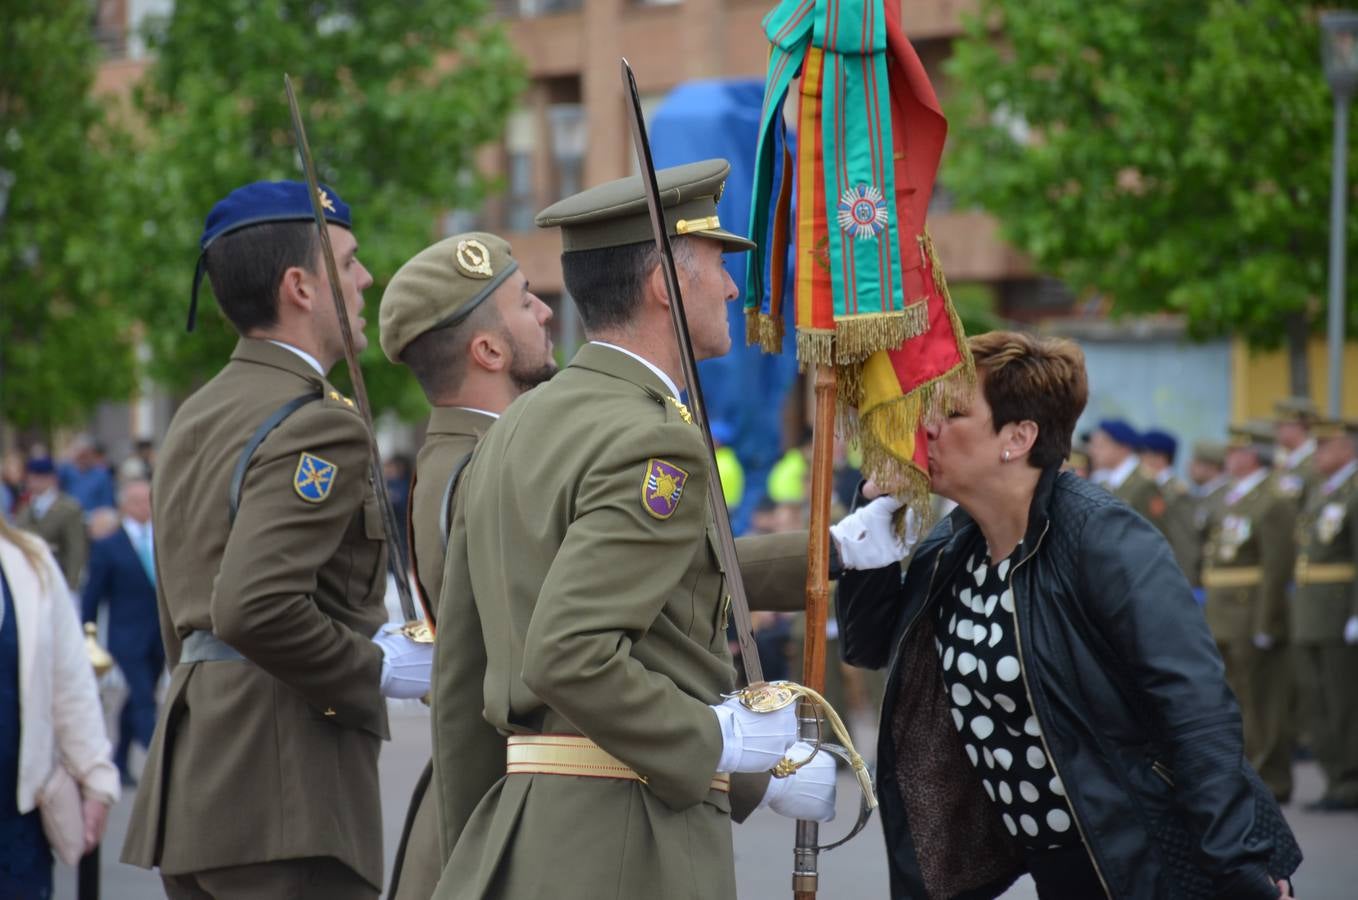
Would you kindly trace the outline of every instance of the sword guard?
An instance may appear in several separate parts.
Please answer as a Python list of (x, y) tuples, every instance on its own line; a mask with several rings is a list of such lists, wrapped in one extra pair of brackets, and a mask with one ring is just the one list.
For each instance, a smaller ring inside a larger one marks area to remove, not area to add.
[(420, 619), (414, 619), (403, 624), (399, 629), (400, 633), (413, 642), (423, 644), (432, 644), (434, 640), (434, 633), (427, 621)]

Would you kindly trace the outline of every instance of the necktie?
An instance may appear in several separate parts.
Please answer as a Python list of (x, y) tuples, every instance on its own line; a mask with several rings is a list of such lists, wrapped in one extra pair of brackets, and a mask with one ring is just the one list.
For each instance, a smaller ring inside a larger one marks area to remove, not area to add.
[(154, 588), (156, 581), (153, 545), (150, 527), (143, 526), (139, 531), (139, 536), (136, 549), (149, 580)]

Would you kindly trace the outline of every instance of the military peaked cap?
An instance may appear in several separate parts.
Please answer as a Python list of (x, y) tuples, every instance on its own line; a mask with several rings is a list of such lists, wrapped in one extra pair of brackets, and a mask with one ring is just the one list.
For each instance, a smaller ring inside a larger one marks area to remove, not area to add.
[(1303, 397), (1291, 397), (1278, 401), (1275, 405), (1275, 422), (1298, 422), (1304, 424), (1309, 424), (1318, 418), (1318, 410), (1310, 399)]
[(463, 321), (519, 267), (507, 242), (494, 234), (473, 232), (447, 238), (423, 250), (403, 265), (391, 279), (382, 297), (379, 314), (381, 347), (389, 360), (398, 363), (405, 348), (416, 338), (429, 331), (456, 325)]
[[(559, 201), (540, 212), (535, 221), (540, 228), (560, 227), (564, 252), (599, 249), (651, 242), (654, 237), (641, 177), (637, 175), (605, 183)], [(726, 251), (747, 251), (755, 247), (754, 243), (721, 227), (716, 208), (731, 166), (724, 158), (708, 160), (657, 170), (656, 177), (668, 232), (671, 237), (690, 235), (721, 241)]]
[[(197, 296), (205, 271), (205, 254), (209, 246), (220, 237), (255, 225), (292, 221), (314, 221), (314, 215), (306, 183), (295, 181), (259, 181), (237, 188), (215, 204), (207, 217), (200, 240), (200, 253), (193, 281), (187, 331), (193, 331), (196, 318)], [(324, 185), (319, 185), (321, 207), (327, 221), (348, 228), (352, 227), (350, 209), (333, 190)]]

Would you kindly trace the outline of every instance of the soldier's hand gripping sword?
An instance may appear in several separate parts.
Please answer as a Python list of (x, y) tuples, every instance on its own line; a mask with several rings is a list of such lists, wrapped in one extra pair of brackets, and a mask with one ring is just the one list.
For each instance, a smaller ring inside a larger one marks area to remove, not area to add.
[[(843, 844), (861, 831), (877, 803), (865, 763), (855, 750), (842, 720), (818, 692), (792, 682), (764, 682), (728, 512), (718, 477), (708, 478), (708, 506), (712, 513), (722, 568), (727, 574), (726, 586), (748, 686), (736, 694), (747, 707), (756, 711), (773, 711), (799, 701), (803, 703), (803, 739), (841, 759), (854, 771), (864, 796), (859, 817), (850, 834), (832, 844), (817, 846), (816, 823), (799, 821), (794, 888), (800, 896), (815, 890), (815, 854)], [(635, 76), (625, 58), (621, 63), (623, 84), (628, 96), (627, 111), (656, 244), (669, 297), (671, 316), (689, 395), (688, 405), (708, 447), (712, 473), (717, 471), (714, 446), (684, 310), (676, 266), (662, 210), (654, 164), (644, 122)], [(787, 777), (810, 760), (784, 760), (772, 770), (773, 777)], [(822, 729), (826, 726), (840, 742), (838, 746), (822, 739)], [(824, 564), (811, 570), (824, 582)], [(820, 628), (823, 643), (824, 605), (822, 596)], [(813, 625), (808, 621), (808, 641)]]
[(374, 422), (343, 296), (341, 291), (337, 266), (322, 205), (319, 184), (296, 97), (290, 77), (285, 73), (284, 81), (296, 144), (307, 184), (324, 262), (342, 338), (345, 359), (353, 386), (356, 404), (366, 426), (370, 454), (370, 477), (378, 500), (388, 544), (387, 563), (395, 582), (405, 623), (400, 631), (412, 640), (421, 643), (433, 642), (433, 633), (426, 620), (418, 616), (405, 558), (399, 551), (401, 534), (387, 488), (376, 438)]

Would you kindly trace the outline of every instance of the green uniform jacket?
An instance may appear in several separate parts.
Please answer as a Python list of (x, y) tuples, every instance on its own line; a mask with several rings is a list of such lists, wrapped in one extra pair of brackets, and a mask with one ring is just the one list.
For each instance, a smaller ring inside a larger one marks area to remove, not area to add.
[[(389, 736), (385, 702), (379, 692), (382, 652), (370, 639), (385, 620), (385, 536), (371, 481), (366, 427), (354, 408), (307, 363), (287, 349), (263, 341), (241, 340), (224, 370), (182, 405), (171, 424), (156, 468), (153, 494), (159, 610), (171, 679), (147, 760), (122, 858), (125, 862), (173, 874), (304, 857), (334, 857), (379, 889), (383, 877), (377, 758), (380, 742)], [(247, 472), (234, 525), (229, 518), (229, 483), (243, 447), (257, 427), (284, 403), (311, 390), (323, 395), (286, 418), (260, 445)], [(191, 631), (211, 631), (247, 659), (180, 664), (183, 640)], [(320, 485), (305, 486), (307, 473), (320, 471)]]
[(1207, 544), (1212, 517), (1223, 501), (1230, 488), (1229, 480), (1224, 480), (1205, 494), (1194, 495), (1190, 498), (1194, 541), (1197, 549), (1197, 566), (1194, 572), (1188, 573), (1191, 586), (1199, 589), (1202, 585), (1202, 572), (1207, 563)]
[(1200, 582), (1201, 544), (1194, 522), (1197, 502), (1184, 483), (1176, 478), (1171, 478), (1159, 487), (1164, 504), (1163, 513), (1158, 520), (1152, 520), (1163, 533), (1180, 567), (1193, 586)]
[[(459, 796), (474, 794), (459, 804), (469, 812), (480, 798), (505, 772), (505, 739), (483, 717), (482, 686), (486, 663), (479, 616), (470, 596), (451, 597), (444, 608), (449, 618), (438, 617), (438, 640), (458, 649), (451, 666), (460, 674), (449, 680), (441, 698), (447, 708), (441, 720), (455, 749), (456, 769), (443, 775), (451, 780), (446, 789)], [(495, 418), (488, 414), (463, 408), (435, 408), (431, 413), (425, 442), (417, 458), (411, 505), (411, 545), (414, 549), (418, 581), (429, 603), (436, 608), (443, 579), (444, 549), (441, 516), (449, 478), (458, 462), (470, 454)], [(418, 806), (407, 839), (396, 900), (427, 900), (432, 896), (447, 855), (441, 850), (437, 800), (443, 788), (431, 781)], [(452, 825), (454, 841), (466, 816)], [(459, 490), (467, 483), (465, 469)]]
[(35, 533), (47, 542), (67, 581), (73, 591), (79, 584), (88, 554), (88, 540), (83, 517), (83, 510), (78, 501), (69, 495), (60, 492), (41, 519), (34, 516), (31, 503), (20, 512), (16, 519), (16, 526)]
[(1300, 506), (1304, 504), (1309, 494), (1317, 488), (1322, 480), (1315, 469), (1314, 458), (1314, 449), (1291, 466), (1281, 461), (1276, 470), (1279, 492), (1291, 498)]
[(1349, 477), (1327, 494), (1323, 494), (1323, 485), (1318, 484), (1308, 492), (1306, 504), (1297, 521), (1298, 556), (1296, 574), (1296, 592), (1291, 608), (1292, 637), (1295, 642), (1320, 643), (1342, 642), (1344, 625), (1349, 617), (1358, 615), (1358, 580), (1351, 575), (1344, 581), (1328, 579), (1308, 584), (1307, 569), (1321, 566), (1354, 568), (1358, 561), (1358, 473)]
[(1166, 504), (1160, 486), (1139, 467), (1131, 472), (1120, 485), (1113, 489), (1112, 493), (1144, 517), (1163, 530), (1161, 522), (1166, 512)]
[[(1204, 555), (1204, 583), (1206, 587), (1206, 618), (1218, 643), (1250, 643), (1255, 634), (1266, 634), (1278, 642), (1286, 641), (1288, 632), (1287, 589), (1292, 577), (1295, 554), (1293, 535), (1297, 509), (1292, 499), (1280, 492), (1272, 474), (1231, 504), (1230, 491), (1215, 505), (1209, 519), (1209, 533)], [(1253, 584), (1225, 587), (1213, 586), (1214, 573), (1227, 573), (1222, 577), (1254, 580)]]
[[(454, 845), (437, 898), (685, 898), (719, 900), (736, 896), (730, 829), (731, 796), (709, 788), (722, 748), (720, 729), (710, 708), (733, 686), (734, 673), (725, 633), (729, 611), (707, 503), (709, 462), (699, 429), (685, 420), (662, 381), (644, 365), (616, 350), (590, 344), (556, 378), (518, 399), (479, 445), (458, 494), (438, 619), (446, 621), (459, 597), (472, 597), (480, 614), (487, 664), (482, 682), (483, 716), (502, 733), (582, 733), (646, 778), (648, 783), (567, 776), (519, 774), (500, 777), (479, 800)], [(759, 605), (801, 608), (805, 577), (805, 533), (741, 543), (742, 575)], [(434, 665), (435, 782), (443, 781), (440, 816), (445, 830), (466, 819), (468, 798), (452, 795), (442, 774), (460, 765), (445, 692), (467, 673), (457, 667), (461, 651), (440, 632)]]

